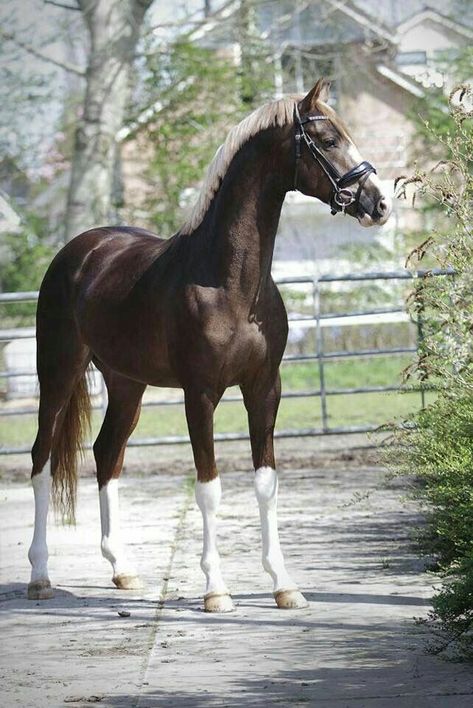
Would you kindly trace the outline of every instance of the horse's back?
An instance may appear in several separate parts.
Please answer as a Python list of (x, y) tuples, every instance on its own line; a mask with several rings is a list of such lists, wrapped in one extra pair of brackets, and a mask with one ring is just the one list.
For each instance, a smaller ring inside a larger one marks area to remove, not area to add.
[(69, 273), (73, 273), (76, 279), (87, 270), (89, 261), (100, 262), (102, 268), (106, 268), (108, 264), (118, 259), (123, 260), (140, 257), (146, 264), (150, 258), (155, 259), (165, 250), (169, 240), (159, 238), (154, 234), (146, 230), (137, 228), (112, 226), (114, 227), (100, 227), (83, 232), (67, 243), (57, 254), (53, 260), (47, 274), (65, 270)]
[(82, 233), (66, 244), (55, 256), (44, 278), (40, 291), (40, 303), (50, 311), (60, 305), (64, 307), (68, 303), (75, 302), (100, 290), (100, 297), (116, 290), (118, 297), (123, 296), (123, 291), (131, 288), (137, 281), (171, 244), (171, 240), (161, 239), (149, 231), (137, 228), (112, 226), (95, 228)]

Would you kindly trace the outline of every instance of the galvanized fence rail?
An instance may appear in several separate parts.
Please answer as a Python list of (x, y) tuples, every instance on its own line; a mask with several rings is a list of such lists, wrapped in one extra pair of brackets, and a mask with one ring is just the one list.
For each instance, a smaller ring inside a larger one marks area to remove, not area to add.
[[(315, 330), (315, 350), (308, 354), (285, 354), (282, 364), (287, 365), (313, 361), (317, 367), (320, 385), (313, 390), (283, 392), (282, 399), (307, 398), (320, 398), (321, 428), (301, 428), (276, 431), (275, 437), (288, 438), (372, 432), (379, 429), (379, 425), (370, 424), (351, 426), (329, 426), (329, 399), (334, 396), (389, 392), (400, 390), (400, 385), (365, 386), (338, 388), (330, 388), (326, 386), (325, 367), (327, 363), (337, 360), (406, 354), (414, 354), (418, 347), (399, 347), (333, 351), (329, 352), (324, 351), (322, 329), (337, 321), (350, 320), (350, 324), (365, 323), (367, 318), (376, 317), (376, 323), (383, 323), (383, 315), (401, 315), (400, 321), (410, 321), (405, 310), (397, 305), (329, 314), (321, 313), (322, 287), (329, 283), (362, 283), (370, 281), (395, 281), (423, 279), (427, 277), (453, 275), (453, 270), (434, 270), (374, 272), (291, 277), (274, 279), (278, 285), (309, 285), (312, 292), (313, 312), (309, 315), (289, 317), (290, 326), (299, 323)], [(177, 444), (190, 442), (187, 435), (169, 435), (144, 438), (132, 437), (127, 444), (131, 447)], [(38, 297), (38, 291), (11, 293), (0, 293), (0, 304), (34, 302)], [(34, 337), (34, 327), (22, 328), (0, 329), (0, 342), (9, 342), (17, 339)], [(30, 415), (37, 413), (37, 407), (23, 406), (3, 408), (0, 404), (0, 417)], [(182, 396), (178, 398), (144, 401), (143, 407), (183, 406), (184, 400)], [(232, 441), (248, 439), (248, 433), (228, 432), (215, 434), (215, 441)], [(0, 451), (2, 455), (27, 453), (31, 448), (24, 446), (1, 446)], [(30, 370), (4, 371), (0, 372), (0, 379), (32, 375), (36, 372)], [(106, 410), (106, 390), (102, 379), (101, 400), (92, 406), (93, 410)], [(241, 395), (227, 394), (221, 399), (221, 403), (242, 401)], [(422, 338), (422, 319), (420, 315), (415, 324), (417, 328), (417, 346)], [(417, 389), (420, 395), (420, 404), (424, 407), (426, 386), (420, 384)]]

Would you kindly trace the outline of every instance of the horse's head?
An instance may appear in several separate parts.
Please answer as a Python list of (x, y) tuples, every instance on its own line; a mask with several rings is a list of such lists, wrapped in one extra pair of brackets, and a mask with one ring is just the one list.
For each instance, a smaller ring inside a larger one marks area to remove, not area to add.
[(391, 199), (384, 194), (375, 169), (369, 162), (363, 161), (343, 122), (327, 104), (329, 84), (321, 78), (313, 88), (296, 106), (294, 119), (295, 123), (296, 161), (295, 188), (307, 195), (316, 197), (330, 205), (333, 213), (345, 212), (357, 218), (362, 226), (383, 225), (390, 216), (392, 206)]

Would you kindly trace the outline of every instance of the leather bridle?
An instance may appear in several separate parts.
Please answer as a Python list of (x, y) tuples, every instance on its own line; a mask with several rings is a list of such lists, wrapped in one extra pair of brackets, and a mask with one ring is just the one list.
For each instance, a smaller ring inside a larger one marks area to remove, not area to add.
[[(294, 189), (298, 189), (297, 183), (298, 173), (298, 164), (302, 154), (302, 144), (305, 143), (313, 159), (318, 163), (329, 180), (333, 188), (333, 192), (330, 201), (332, 216), (339, 212), (344, 212), (347, 207), (354, 203), (358, 207), (362, 190), (366, 181), (371, 173), (376, 173), (376, 169), (368, 161), (363, 161), (349, 170), (344, 175), (340, 175), (338, 171), (317, 146), (305, 129), (304, 126), (308, 123), (320, 120), (331, 120), (325, 115), (308, 115), (301, 118), (297, 104), (296, 103), (294, 111), (296, 161), (295, 168)], [(355, 195), (348, 187), (358, 181), (358, 188)]]

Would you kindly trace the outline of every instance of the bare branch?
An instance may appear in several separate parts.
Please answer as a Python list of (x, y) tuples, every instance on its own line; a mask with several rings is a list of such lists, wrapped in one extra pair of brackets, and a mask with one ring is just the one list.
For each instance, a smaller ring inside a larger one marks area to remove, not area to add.
[(49, 4), (55, 6), (59, 8), (76, 11), (80, 11), (80, 7), (58, 2), (54, 0), (43, 0), (44, 4)]
[[(117, 133), (115, 138), (118, 143), (121, 143), (128, 139), (145, 127), (156, 118), (169, 103), (158, 100), (143, 111), (131, 122), (127, 125), (122, 127)], [(178, 94), (183, 93), (185, 89), (195, 83), (195, 77), (190, 76), (185, 79), (180, 81), (174, 88), (174, 92)]]
[(58, 60), (30, 45), (25, 43), (14, 35), (0, 30), (0, 37), (6, 41), (10, 41), (37, 58), (41, 60), (52, 64), (64, 70), (79, 76), (84, 77), (86, 73), (76, 66), (69, 63)]

